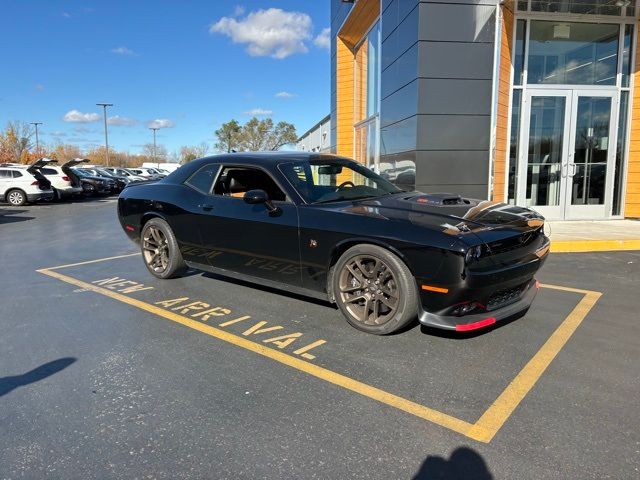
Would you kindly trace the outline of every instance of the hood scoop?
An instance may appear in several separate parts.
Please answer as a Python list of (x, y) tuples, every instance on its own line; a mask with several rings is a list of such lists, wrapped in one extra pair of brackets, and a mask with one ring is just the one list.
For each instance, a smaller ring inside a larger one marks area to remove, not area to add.
[(457, 195), (445, 193), (434, 193), (432, 194), (423, 194), (406, 198), (406, 199), (412, 203), (437, 206), (450, 206), (471, 205), (476, 203)]

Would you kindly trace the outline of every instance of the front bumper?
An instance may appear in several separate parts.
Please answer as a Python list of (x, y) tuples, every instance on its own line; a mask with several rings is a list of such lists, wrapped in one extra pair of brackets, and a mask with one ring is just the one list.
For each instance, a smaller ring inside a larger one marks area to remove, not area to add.
[(493, 325), (500, 322), (523, 314), (528, 310), (536, 296), (539, 286), (538, 281), (532, 278), (524, 288), (518, 299), (501, 307), (495, 309), (462, 316), (447, 316), (430, 313), (421, 308), (419, 315), (419, 320), (422, 325), (448, 330), (465, 331), (475, 330)]

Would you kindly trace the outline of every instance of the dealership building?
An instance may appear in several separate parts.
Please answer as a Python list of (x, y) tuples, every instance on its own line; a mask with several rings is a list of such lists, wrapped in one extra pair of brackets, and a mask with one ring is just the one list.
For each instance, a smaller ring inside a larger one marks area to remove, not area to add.
[(635, 0), (498, 1), (494, 0), (331, 0), (331, 102), (329, 150), (358, 160), (398, 184), (428, 192), (445, 191), (533, 207), (551, 219), (608, 219), (640, 216), (640, 77), (636, 74), (638, 14)]

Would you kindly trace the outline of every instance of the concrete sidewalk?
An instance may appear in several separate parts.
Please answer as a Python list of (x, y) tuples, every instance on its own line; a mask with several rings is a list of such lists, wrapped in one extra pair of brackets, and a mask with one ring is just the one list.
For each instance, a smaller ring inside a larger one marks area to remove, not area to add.
[(547, 222), (546, 232), (550, 235), (552, 252), (576, 252), (599, 251), (630, 250), (640, 250), (640, 221), (634, 220), (607, 220), (603, 221), (551, 221)]

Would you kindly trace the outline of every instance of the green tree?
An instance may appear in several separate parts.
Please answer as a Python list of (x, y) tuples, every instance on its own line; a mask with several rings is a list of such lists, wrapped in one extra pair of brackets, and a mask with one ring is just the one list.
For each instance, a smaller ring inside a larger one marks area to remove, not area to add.
[(215, 149), (221, 152), (225, 152), (229, 153), (233, 150), (239, 150), (240, 136), (242, 130), (238, 122), (234, 118), (232, 120), (224, 124), (218, 129), (214, 133), (218, 140), (215, 145)]
[(297, 141), (297, 133), (294, 125), (287, 122), (282, 121), (274, 125), (272, 118), (260, 120), (253, 116), (247, 123), (240, 127), (237, 121), (233, 120), (224, 124), (215, 133), (218, 138), (218, 141), (215, 146), (217, 150), (230, 152), (231, 150), (242, 151), (274, 151), (279, 149), (285, 145), (292, 144)]

